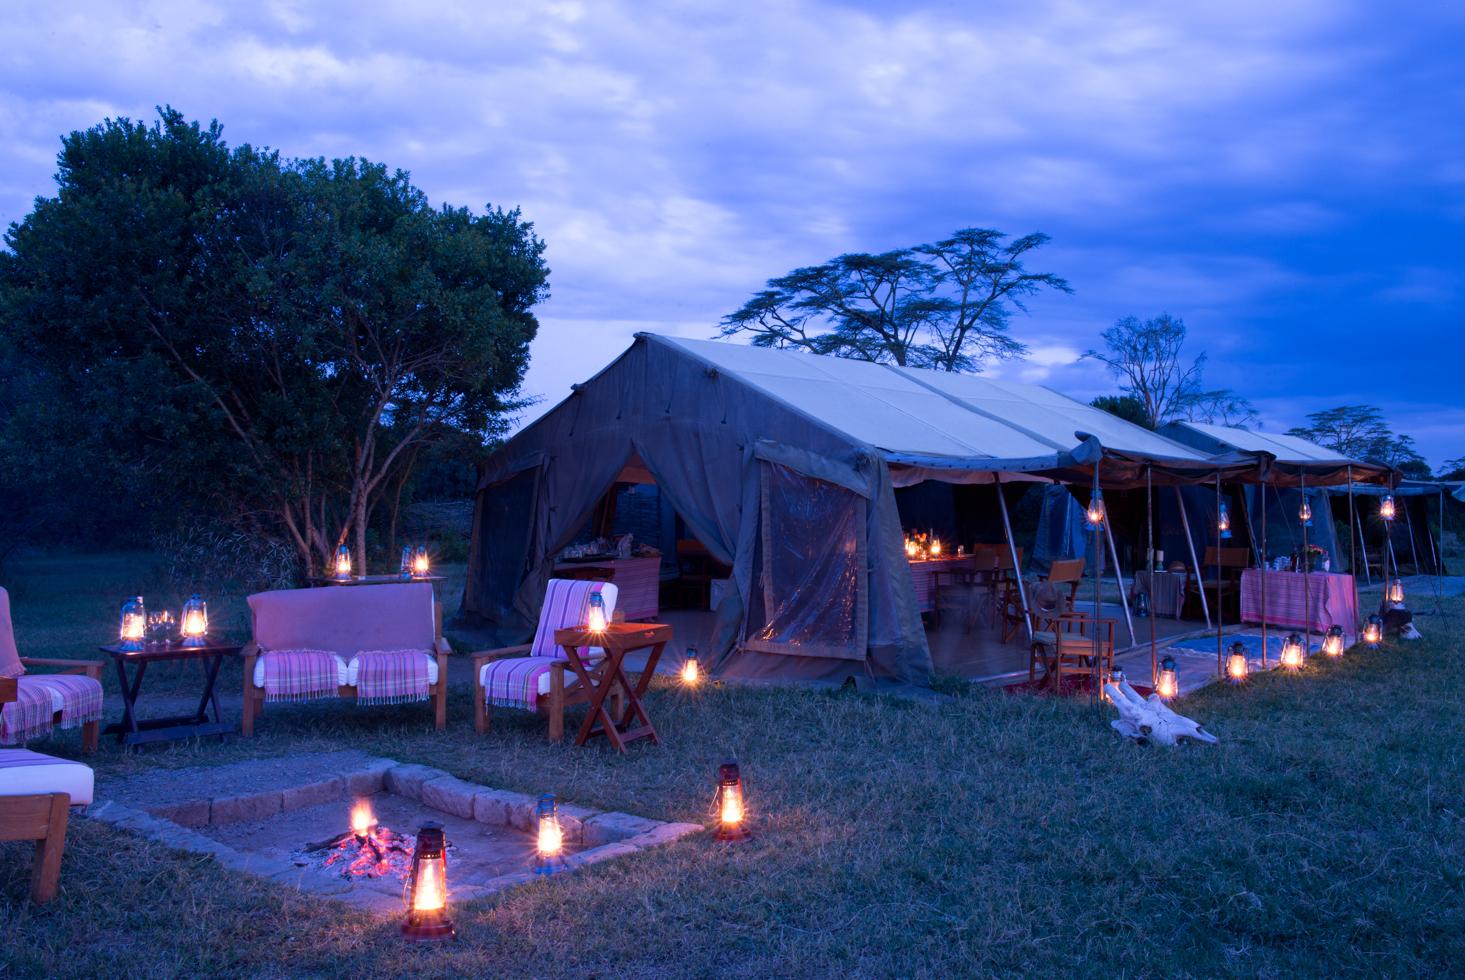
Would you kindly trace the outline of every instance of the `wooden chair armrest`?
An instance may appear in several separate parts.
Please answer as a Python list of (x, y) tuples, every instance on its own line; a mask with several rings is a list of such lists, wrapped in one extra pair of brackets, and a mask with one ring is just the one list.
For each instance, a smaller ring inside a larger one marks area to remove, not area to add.
[(21, 663), (25, 666), (42, 666), (66, 668), (62, 673), (75, 674), (82, 674), (100, 680), (103, 664), (100, 660), (78, 660), (66, 659), (21, 657)]
[(514, 646), (492, 650), (473, 652), (471, 656), (475, 671), (485, 663), (497, 659), (513, 656), (520, 656), (527, 655), (532, 649), (532, 644), (523, 644)]
[(15, 678), (0, 676), (0, 704), (16, 701), (19, 694), (17, 690), (18, 686)]
[(444, 637), (440, 636), (434, 640), (434, 653), (440, 656), (444, 656), (452, 654), (453, 650), (451, 645)]
[(258, 645), (255, 641), (251, 640), (241, 647), (241, 656), (245, 658), (254, 658), (260, 655), (261, 651)]

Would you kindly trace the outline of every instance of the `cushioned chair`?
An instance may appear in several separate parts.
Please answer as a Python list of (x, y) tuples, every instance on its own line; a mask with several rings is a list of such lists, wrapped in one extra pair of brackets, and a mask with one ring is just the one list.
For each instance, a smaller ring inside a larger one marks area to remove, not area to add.
[(356, 699), (363, 651), (415, 651), (422, 656), (428, 683), (428, 696), (434, 704), (436, 729), (446, 727), (447, 659), (451, 649), (441, 635), (441, 623), (430, 583), (395, 584), (268, 591), (249, 596), (253, 637), (244, 650), (244, 698), (242, 734), (252, 736), (255, 718), (262, 712), (267, 699), (266, 682), (269, 658), (295, 651), (322, 651), (332, 655), (336, 676), (334, 696)]
[[(38, 905), (50, 901), (56, 894), (70, 806), (91, 804), (93, 797), (93, 772), (83, 764), (54, 758), (23, 749), (0, 749), (0, 841), (35, 841), (35, 852), (31, 881), (31, 897)], [(0, 677), (0, 706), (15, 703), (18, 685), (15, 678)]]
[(1036, 680), (1038, 666), (1043, 666), (1043, 680), (1057, 692), (1061, 692), (1064, 676), (1091, 677), (1095, 667), (1095, 630), (1098, 636), (1098, 668), (1103, 678), (1112, 673), (1114, 664), (1116, 620), (1096, 619), (1086, 614), (1062, 611), (1062, 598), (1055, 585), (1046, 583), (1039, 588), (1046, 591), (1038, 597), (1037, 604), (1042, 606), (1052, 598), (1058, 599), (1059, 608), (1032, 609), (1029, 614), (1033, 631), (1030, 651), (1029, 684)]
[[(554, 644), (555, 630), (583, 625), (592, 593), (601, 594), (607, 618), (614, 618), (618, 591), (613, 583), (558, 579), (550, 579), (532, 643), (473, 654), (475, 727), (480, 734), (489, 731), (491, 706), (533, 711), (548, 710), (548, 739), (553, 742), (563, 738), (565, 706), (589, 700), (562, 649)], [(594, 658), (595, 648), (581, 648), (581, 658)], [(611, 695), (619, 700), (618, 692)]]
[[(101, 662), (19, 657), (12, 626), (8, 591), (0, 587), (0, 677), (16, 680), (13, 700), (0, 705), (0, 745), (20, 745), (33, 738), (48, 734), (55, 728), (82, 727), (83, 751), (94, 752), (97, 748), (102, 707)], [(28, 674), (27, 667), (60, 668), (54, 673)]]

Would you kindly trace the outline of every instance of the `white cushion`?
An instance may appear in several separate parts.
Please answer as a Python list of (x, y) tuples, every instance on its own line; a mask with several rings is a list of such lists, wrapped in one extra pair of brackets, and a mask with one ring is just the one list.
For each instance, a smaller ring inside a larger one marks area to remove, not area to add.
[(68, 793), (72, 805), (84, 805), (93, 802), (94, 783), (92, 768), (80, 763), (59, 759), (23, 749), (0, 749), (0, 797), (62, 793)]
[[(338, 686), (355, 686), (359, 668), (359, 658), (354, 657), (348, 662), (338, 655), (334, 657), (337, 664)], [(258, 688), (264, 688), (265, 673), (264, 654), (256, 662), (253, 675), (253, 685)], [(429, 684), (436, 684), (438, 677), (438, 670), (436, 658), (429, 654), (423, 653), (428, 662), (427, 672)]]

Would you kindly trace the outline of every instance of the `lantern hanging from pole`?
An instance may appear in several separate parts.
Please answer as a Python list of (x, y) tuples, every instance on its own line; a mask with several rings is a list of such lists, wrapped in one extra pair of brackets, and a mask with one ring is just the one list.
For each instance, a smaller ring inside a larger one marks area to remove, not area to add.
[(429, 555), (425, 546), (418, 546), (415, 550), (412, 557), (411, 571), (412, 577), (421, 578), (429, 576), (431, 568)]
[(1331, 658), (1337, 658), (1343, 656), (1345, 649), (1345, 635), (1342, 627), (1336, 624), (1327, 629), (1322, 645), (1322, 653)]
[(447, 913), (446, 856), (446, 844), (442, 825), (429, 820), (421, 826), (417, 836), (407, 888), (407, 914), (401, 928), (403, 935), (411, 941), (437, 941), (451, 939), (455, 936), (454, 927)]
[(717, 806), (719, 823), (715, 836), (718, 841), (733, 842), (748, 839), (751, 835), (745, 824), (745, 807), (739, 767), (737, 761), (729, 761), (719, 765)]
[(1313, 527), (1313, 516), (1310, 502), (1305, 490), (1302, 493), (1302, 500), (1299, 509), (1299, 519), (1305, 527)]
[(1393, 495), (1385, 495), (1380, 502), (1379, 517), (1386, 522), (1392, 522), (1396, 516), (1396, 505)]
[(1365, 624), (1363, 634), (1363, 643), (1370, 649), (1377, 649), (1382, 641), (1383, 635), (1383, 620), (1376, 613), (1368, 617)]
[(1387, 588), (1387, 600), (1391, 605), (1398, 606), (1402, 606), (1405, 601), (1405, 596), (1403, 584), (1401, 579), (1396, 578), (1391, 580)]
[(681, 679), (686, 686), (696, 686), (700, 679), (700, 664), (697, 651), (694, 647), (688, 647), (685, 653), (683, 665), (680, 674)]
[(124, 600), (121, 605), (119, 633), (121, 650), (136, 651), (143, 649), (147, 626), (147, 618), (144, 600), (140, 594)]
[(1171, 700), (1178, 696), (1178, 679), (1176, 663), (1172, 656), (1167, 655), (1162, 659), (1156, 681), (1156, 694), (1163, 700)]
[(1217, 524), (1219, 537), (1224, 540), (1229, 540), (1232, 536), (1231, 520), (1226, 502), (1222, 500), (1219, 506), (1218, 520)]
[(1226, 665), (1226, 675), (1229, 682), (1234, 685), (1239, 685), (1245, 683), (1248, 677), (1249, 667), (1246, 645), (1241, 641), (1237, 641), (1231, 646)]
[(541, 875), (550, 875), (566, 869), (563, 851), (563, 831), (558, 818), (556, 798), (553, 794), (546, 793), (539, 797), (536, 808), (537, 836), (537, 855), (535, 871)]
[(343, 544), (337, 549), (334, 565), (334, 578), (339, 581), (349, 581), (352, 576), (352, 562), (350, 550), (347, 545)]
[(184, 604), (180, 620), (179, 629), (183, 647), (191, 647), (203, 646), (207, 644), (208, 621), (207, 604), (198, 594), (192, 594)]
[(1299, 670), (1303, 665), (1305, 658), (1302, 639), (1300, 635), (1294, 632), (1285, 637), (1280, 659), (1281, 666), (1290, 670)]
[(1096, 488), (1093, 492), (1091, 499), (1085, 511), (1086, 529), (1091, 532), (1096, 532), (1102, 529), (1106, 515), (1102, 489)]
[(602, 633), (606, 632), (608, 622), (604, 600), (600, 592), (596, 591), (590, 595), (585, 624), (585, 629), (592, 633)]

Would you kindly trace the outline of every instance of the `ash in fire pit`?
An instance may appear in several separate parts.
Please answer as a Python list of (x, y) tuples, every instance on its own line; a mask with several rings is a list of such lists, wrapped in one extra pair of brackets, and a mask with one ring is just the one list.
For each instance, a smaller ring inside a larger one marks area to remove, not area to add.
[[(416, 836), (409, 832), (397, 832), (377, 822), (369, 800), (360, 800), (351, 808), (351, 829), (324, 841), (309, 845), (292, 856), (296, 866), (309, 867), (334, 873), (343, 878), (391, 878), (404, 883), (410, 875)], [(456, 847), (450, 842), (446, 850), (451, 857)]]

